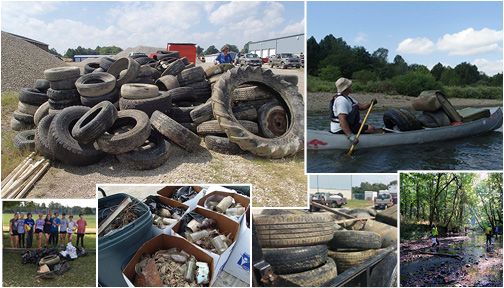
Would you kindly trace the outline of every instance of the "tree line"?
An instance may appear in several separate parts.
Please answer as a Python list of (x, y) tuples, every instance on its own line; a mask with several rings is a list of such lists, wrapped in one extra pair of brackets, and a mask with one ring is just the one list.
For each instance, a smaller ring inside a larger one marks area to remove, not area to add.
[(68, 58), (72, 58), (76, 55), (114, 55), (122, 51), (123, 51), (123, 49), (119, 47), (115, 46), (104, 46), (102, 47), (98, 46), (94, 49), (90, 48), (86, 48), (79, 46), (76, 48), (70, 48), (65, 52), (63, 56)]
[(41, 203), (36, 203), (32, 201), (23, 201), (19, 202), (15, 201), (7, 201), (3, 203), (3, 213), (12, 214), (16, 212), (21, 212), (25, 213), (32, 212), (41, 213), (45, 214), (49, 211), (53, 212), (57, 211), (61, 214), (62, 213), (77, 215), (81, 213), (88, 215), (96, 215), (96, 208), (91, 207), (71, 206), (65, 206), (59, 203), (51, 201), (49, 204)]
[[(491, 77), (480, 71), (476, 65), (464, 62), (452, 67), (438, 63), (430, 69), (424, 65), (418, 64), (408, 64), (401, 55), (396, 55), (393, 60), (389, 62), (389, 51), (382, 47), (371, 53), (361, 46), (350, 47), (342, 38), (336, 38), (331, 34), (326, 36), (318, 42), (312, 35), (307, 41), (308, 62), (307, 69), (309, 77), (309, 88), (312, 92), (323, 91), (328, 88), (332, 91), (333, 87), (328, 87), (328, 81), (334, 87), (334, 81), (340, 77), (352, 78), (356, 83), (354, 90), (361, 91), (387, 93), (397, 93), (405, 95), (416, 96), (423, 90), (438, 89), (446, 89), (446, 92), (460, 93), (460, 90), (450, 91), (451, 87), (479, 87), (496, 88), (500, 91), (499, 98), (502, 98), (502, 72)], [(496, 96), (497, 89), (492, 89), (492, 96)]]
[(477, 173), (409, 173), (401, 174), (400, 187), (400, 203), (401, 223), (433, 224), (452, 232), (462, 232), (467, 227), (482, 228), (489, 226), (493, 229), (497, 226), (502, 226), (502, 173), (489, 173), (485, 179), (481, 179)]
[(352, 198), (355, 199), (359, 199), (364, 200), (365, 198), (365, 191), (374, 191), (378, 192), (380, 190), (387, 190), (389, 186), (396, 185), (398, 180), (394, 180), (389, 183), (390, 184), (376, 183), (363, 182), (359, 185), (361, 186), (356, 186), (352, 187)]

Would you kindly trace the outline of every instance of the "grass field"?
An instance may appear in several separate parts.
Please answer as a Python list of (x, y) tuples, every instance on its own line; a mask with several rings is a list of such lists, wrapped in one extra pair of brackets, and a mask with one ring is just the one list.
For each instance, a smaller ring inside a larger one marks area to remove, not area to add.
[(364, 200), (353, 199), (349, 199), (348, 201), (347, 199), (347, 205), (344, 206), (344, 208), (366, 208), (373, 205), (373, 203), (372, 201)]
[(21, 253), (17, 252), (12, 252), (3, 250), (3, 287), (96, 287), (96, 253), (90, 253), (86, 256), (82, 257), (70, 262), (71, 269), (64, 274), (53, 279), (39, 279), (35, 278), (37, 269), (35, 264), (27, 264), (23, 265), (21, 262)]
[[(84, 215), (84, 219), (86, 220), (87, 224), (87, 228), (96, 228), (96, 215)], [(10, 219), (13, 217), (13, 214), (8, 213), (4, 213), (2, 216), (2, 221), (4, 228), (4, 232), (6, 226), (8, 231), (8, 228)], [(74, 215), (73, 219), (75, 223), (79, 218), (78, 215)], [(38, 219), (38, 215), (34, 215), (33, 219)], [(60, 218), (61, 220), (61, 216), (60, 214)], [(67, 218), (68, 220), (68, 216), (67, 214)], [(26, 219), (26, 214), (25, 217)], [(45, 214), (44, 217), (45, 219)]]
[[(96, 249), (96, 234), (86, 234), (84, 238), (84, 244), (86, 249)], [(3, 236), (3, 247), (6, 248), (10, 248), (12, 247), (10, 242), (9, 233), (4, 231)], [(74, 232), (72, 243), (75, 246), (77, 238), (76, 232), (75, 234)], [(36, 249), (37, 246), (37, 239), (35, 235), (33, 237), (33, 244)], [(45, 240), (43, 237), (42, 242), (42, 246), (44, 246), (44, 242)]]

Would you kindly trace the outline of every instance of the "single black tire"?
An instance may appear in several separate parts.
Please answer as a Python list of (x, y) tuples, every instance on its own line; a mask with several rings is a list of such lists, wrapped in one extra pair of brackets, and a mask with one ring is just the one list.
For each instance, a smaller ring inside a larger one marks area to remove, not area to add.
[(40, 154), (44, 156), (49, 159), (55, 160), (54, 153), (51, 149), (48, 143), (48, 135), (51, 123), (55, 115), (47, 115), (42, 118), (36, 128), (35, 135), (35, 150)]
[(129, 84), (124, 84), (121, 88), (121, 97), (125, 99), (134, 99), (132, 100), (141, 99), (146, 99), (153, 98), (159, 96), (159, 90), (157, 86), (155, 85), (149, 84), (131, 83)]
[(53, 266), (59, 263), (60, 263), (60, 257), (57, 255), (49, 255), (40, 259), (38, 264), (39, 266), (43, 265), (47, 265), (52, 267)]
[(143, 65), (154, 62), (156, 60), (153, 60), (153, 59), (146, 56), (139, 56), (141, 57), (137, 57), (133, 59), (141, 65)]
[(178, 73), (178, 80), (181, 86), (185, 86), (192, 83), (199, 82), (205, 80), (205, 73), (202, 67), (198, 66), (199, 67), (193, 67), (188, 69), (184, 69), (179, 75)]
[(376, 249), (381, 248), (382, 242), (381, 236), (377, 233), (369, 231), (340, 230), (335, 232), (333, 237), (329, 243), (327, 244), (330, 249), (334, 250), (343, 248), (362, 249)]
[(116, 158), (122, 163), (126, 164), (130, 168), (137, 170), (151, 170), (161, 166), (169, 160), (171, 149), (171, 144), (162, 137), (163, 136), (154, 130), (151, 134), (146, 142), (141, 146), (133, 150), (123, 154), (116, 155)]
[(337, 266), (339, 273), (341, 273), (353, 267), (363, 263), (368, 259), (378, 254), (378, 253), (383, 250), (379, 249), (369, 249), (361, 251), (329, 251), (328, 256), (334, 260)]
[(192, 64), (193, 64), (195, 63), (189, 62), (190, 61), (186, 58), (188, 57), (182, 57), (180, 58), (186, 66)]
[(34, 124), (34, 120), (33, 115), (28, 114), (20, 112), (20, 111), (17, 110), (13, 112), (13, 118), (24, 123), (29, 124)]
[(207, 135), (209, 136), (205, 136), (204, 141), (206, 145), (207, 149), (220, 153), (225, 154), (234, 155), (243, 154), (245, 151), (242, 150), (237, 144), (230, 142), (228, 138), (226, 137), (222, 137), (211, 135)]
[(394, 129), (392, 128), (396, 127), (401, 131), (410, 131), (411, 129), (411, 125), (410, 121), (407, 116), (403, 113), (401, 113), (399, 109), (393, 108), (386, 111), (383, 116), (383, 119), (385, 127), (389, 129)]
[(38, 126), (40, 121), (46, 116), (49, 114), (49, 104), (50, 103), (46, 102), (39, 106), (34, 115), (34, 124)]
[(221, 74), (235, 67), (234, 66), (233, 64), (225, 63), (224, 64), (220, 64), (212, 66), (209, 67), (205, 69), (205, 75), (208, 79), (209, 78), (213, 76)]
[(421, 124), (417, 119), (415, 115), (409, 111), (405, 109), (399, 109), (399, 110), (408, 120), (410, 124), (410, 130), (417, 130), (422, 129), (422, 125)]
[(100, 63), (96, 62), (89, 62), (91, 63), (86, 63), (84, 67), (84, 73), (87, 74), (94, 72), (96, 69), (100, 68)]
[(36, 79), (34, 84), (34, 88), (43, 93), (44, 93), (50, 88), (50, 84), (48, 80), (44, 79)]
[(258, 113), (258, 124), (260, 128), (261, 132), (263, 136), (269, 138), (273, 138), (278, 137), (282, 135), (287, 131), (288, 125), (288, 116), (284, 108), (280, 105), (274, 102), (270, 102), (265, 104), (259, 108)]
[[(423, 112), (422, 116), (430, 120), (431, 121), (426, 121), (422, 122), (423, 118), (422, 119), (419, 115), (418, 119), (424, 126), (429, 127), (433, 127), (431, 128), (438, 127), (449, 126), (451, 122), (451, 121), (447, 114), (441, 109), (435, 112)], [(430, 124), (430, 126), (424, 125), (426, 124)], [(426, 123), (423, 122), (428, 122)], [(434, 123), (432, 124), (429, 123)]]
[(196, 133), (197, 133), (197, 125), (194, 123), (178, 123), (180, 124), (191, 131), (191, 132)]
[(44, 71), (44, 75), (45, 79), (51, 82), (56, 81), (58, 81), (66, 79), (75, 79), (79, 77), (80, 77), (80, 69), (79, 67), (71, 66), (67, 66), (63, 67), (59, 67), (47, 69)]
[[(226, 135), (224, 131), (220, 125), (217, 120), (209, 120), (198, 125), (197, 128), (198, 135)], [(259, 129), (257, 123), (255, 122), (244, 120), (239, 120), (239, 123), (248, 131), (255, 134), (259, 133)]]
[(64, 90), (75, 89), (75, 83), (79, 76), (73, 78), (65, 79), (57, 81), (50, 81), (50, 88), (54, 90)]
[(193, 122), (191, 118), (190, 113), (196, 107), (180, 107), (173, 105), (172, 106), (170, 110), (166, 115), (170, 117), (172, 119), (179, 123), (188, 123)]
[(28, 104), (22, 102), (18, 102), (18, 106), (17, 111), (27, 114), (34, 115), (37, 110), (39, 107), (38, 105), (34, 105)]
[[(117, 79), (116, 83), (116, 87), (121, 87), (121, 86), (134, 80), (137, 76), (139, 72), (140, 64), (133, 59), (129, 58), (120, 58), (110, 65), (107, 72), (113, 75)], [(127, 70), (121, 77), (120, 74), (122, 70)]]
[(176, 76), (184, 70), (185, 66), (184, 62), (180, 59), (177, 60), (169, 64), (167, 68), (165, 69), (161, 75), (162, 76), (170, 75), (175, 76)]
[(273, 271), (277, 274), (289, 274), (302, 272), (314, 269), (323, 265), (326, 263), (327, 259), (328, 250), (326, 245), (315, 245), (313, 246), (287, 247), (285, 248), (265, 248), (262, 250), (264, 258), (273, 268)]
[(54, 101), (50, 99), (48, 101), (50, 109), (56, 110), (60, 110), (64, 109), (68, 107), (75, 106), (80, 106), (81, 104), (80, 99), (74, 100), (64, 100)]
[(19, 101), (27, 104), (34, 105), (40, 105), (47, 101), (48, 97), (46, 93), (39, 91), (41, 90), (30, 88), (22, 88), (19, 95)]
[[(139, 110), (122, 110), (117, 113), (117, 119), (112, 126), (106, 133), (97, 138), (95, 143), (99, 150), (103, 151), (110, 154), (122, 154), (131, 151), (140, 146), (146, 141), (151, 133), (151, 126), (149, 122), (149, 117), (143, 112)], [(126, 127), (126, 131), (122, 130)]]
[[(226, 72), (214, 86), (212, 94), (213, 112), (216, 119), (217, 119), (231, 141), (238, 144), (242, 149), (253, 153), (260, 156), (272, 158), (280, 158), (294, 154), (303, 149), (304, 141), (304, 109), (303, 98), (296, 88), (283, 82), (269, 70), (264, 70), (247, 66), (240, 68), (234, 68)], [(241, 84), (247, 82), (255, 82), (260, 83), (269, 87), (279, 94), (284, 101), (289, 115), (290, 124), (286, 132), (282, 136), (274, 138), (263, 138), (246, 130), (233, 115), (231, 92)]]
[(35, 134), (35, 130), (25, 130), (16, 134), (13, 140), (13, 144), (17, 149), (22, 150), (35, 151), (35, 140), (34, 142)]
[(150, 118), (151, 125), (166, 138), (186, 150), (190, 152), (194, 151), (199, 145), (201, 141), (200, 137), (189, 130), (168, 116), (159, 111), (155, 111)]
[(91, 97), (100, 96), (107, 94), (114, 90), (116, 82), (115, 76), (105, 72), (95, 72), (97, 73), (86, 74), (78, 78), (75, 83), (75, 87), (81, 96)]
[(107, 71), (110, 67), (116, 60), (112, 58), (108, 57), (103, 57), (99, 59), (100, 67), (105, 71)]
[(190, 112), (190, 116), (192, 120), (195, 124), (199, 124), (213, 119), (212, 103), (210, 102), (205, 103), (197, 106)]
[(117, 119), (117, 115), (118, 113), (116, 108), (110, 101), (104, 101), (99, 103), (93, 107), (82, 116), (75, 124), (72, 129), (72, 136), (80, 143), (86, 144), (91, 143), (111, 128), (114, 123)]
[[(304, 287), (327, 287), (329, 282), (335, 278), (338, 274), (336, 265), (332, 259), (328, 258), (325, 264), (317, 268), (310, 270), (302, 272), (290, 274), (283, 275), (279, 275), (280, 280), (285, 280), (290, 282), (297, 286)], [(280, 284), (279, 286), (285, 286)]]
[(166, 75), (161, 77), (155, 81), (155, 85), (158, 86), (159, 90), (164, 91), (168, 91), (172, 89), (180, 87), (180, 85), (178, 81), (176, 76), (170, 75)]
[(259, 215), (254, 217), (254, 225), (256, 225), (257, 236), (261, 242), (263, 248), (291, 247), (296, 246), (309, 246), (313, 245), (324, 244), (333, 238), (334, 228), (332, 225), (333, 219), (330, 215), (311, 213), (313, 214), (291, 214), (269, 215)]
[(27, 130), (32, 129), (35, 127), (34, 124), (30, 123), (26, 123), (19, 121), (13, 117), (11, 119), (10, 126), (12, 130), (17, 131)]
[(157, 97), (150, 98), (146, 99), (133, 99), (119, 98), (119, 104), (120, 110), (134, 109), (143, 111), (150, 117), (154, 111), (158, 110), (164, 113), (169, 113), (172, 108), (172, 96), (166, 91), (159, 92)]
[(194, 102), (201, 101), (203, 102), (207, 100), (211, 97), (211, 87), (207, 80), (203, 80), (205, 81), (195, 82), (187, 85), (184, 87), (190, 87), (194, 90), (193, 91)]
[(172, 102), (195, 102), (199, 100), (195, 97), (195, 96), (193, 88), (189, 87), (180, 87), (169, 90), (167, 93), (171, 94)]
[(233, 112), (236, 119), (241, 120), (246, 120), (253, 121), (257, 122), (258, 118), (258, 113), (257, 109), (251, 106), (236, 106), (233, 108)]
[(79, 100), (79, 95), (77, 89), (63, 90), (55, 90), (51, 88), (47, 90), (47, 95), (49, 100), (58, 101), (72, 100), (73, 101)]
[(152, 67), (149, 65), (141, 65), (139, 69), (139, 74), (138, 72), (137, 78), (146, 78), (157, 79), (161, 77), (161, 73), (156, 69)]
[(117, 103), (118, 102), (120, 97), (119, 94), (119, 89), (115, 88), (115, 89), (108, 93), (104, 95), (100, 96), (88, 97), (84, 96), (80, 96), (80, 100), (83, 106), (92, 107), (99, 103), (103, 101), (108, 101), (113, 103)]
[(239, 87), (235, 89), (232, 93), (233, 102), (234, 101), (249, 101), (269, 99), (273, 99), (276, 97), (275, 93), (264, 87), (258, 86), (252, 85), (254, 86), (243, 87)]
[(53, 152), (56, 159), (65, 164), (77, 166), (83, 166), (95, 163), (101, 160), (104, 156), (103, 152), (97, 150), (91, 145), (80, 144), (77, 140), (72, 137), (71, 132), (73, 126), (77, 121), (81, 117), (90, 109), (89, 107), (79, 106), (72, 106), (64, 109), (54, 116), (49, 129), (48, 138), (48, 145)]

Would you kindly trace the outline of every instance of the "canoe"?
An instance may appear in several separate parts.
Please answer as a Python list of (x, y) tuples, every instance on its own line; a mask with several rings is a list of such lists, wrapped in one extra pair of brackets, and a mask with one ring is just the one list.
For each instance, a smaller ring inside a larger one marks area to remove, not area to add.
[[(458, 125), (433, 128), (426, 128), (418, 130), (401, 132), (401, 131), (379, 134), (361, 134), (359, 140), (358, 149), (400, 145), (417, 144), (454, 139), (476, 135), (492, 131), (502, 126), (503, 120), (502, 108), (498, 108), (490, 117), (468, 122)], [(307, 134), (307, 146), (308, 150), (312, 150), (349, 149), (351, 145), (346, 136), (342, 134), (333, 134), (327, 131), (315, 130), (308, 129)]]

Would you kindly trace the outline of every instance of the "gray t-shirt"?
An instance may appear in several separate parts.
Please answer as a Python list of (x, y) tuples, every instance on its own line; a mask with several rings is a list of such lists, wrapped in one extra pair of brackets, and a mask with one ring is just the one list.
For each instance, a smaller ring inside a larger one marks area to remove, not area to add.
[(25, 233), (24, 224), (24, 219), (18, 219), (17, 222), (17, 232), (20, 233)]
[(66, 232), (68, 220), (64, 218), (62, 220), (61, 218), (60, 227), (60, 232)]

